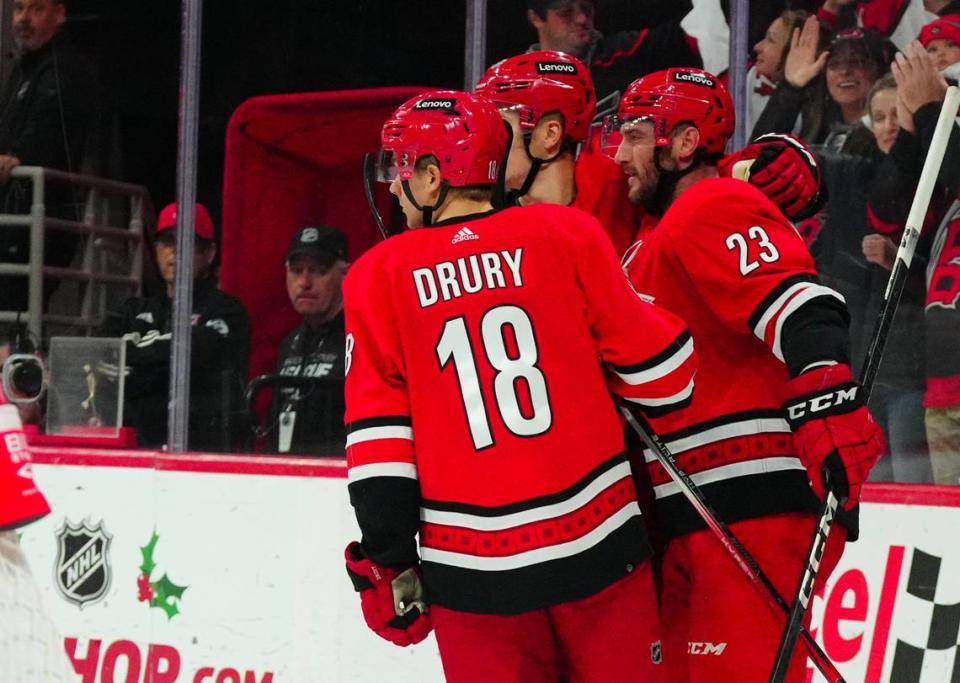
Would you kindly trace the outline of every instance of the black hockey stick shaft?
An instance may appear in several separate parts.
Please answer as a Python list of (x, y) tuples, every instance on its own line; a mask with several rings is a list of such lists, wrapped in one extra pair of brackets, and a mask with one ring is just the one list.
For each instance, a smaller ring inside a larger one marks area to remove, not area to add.
[(363, 176), (365, 196), (370, 210), (377, 226), (385, 240), (389, 237), (389, 233), (376, 205), (374, 190), (376, 179), (376, 172), (375, 163), (373, 157), (370, 153), (365, 153), (363, 160)]
[[(781, 614), (787, 614), (789, 607), (786, 602), (752, 556), (706, 501), (698, 486), (679, 466), (674, 456), (656, 433), (625, 408), (621, 408), (622, 415), (651, 451), (698, 513), (757, 591), (763, 595), (771, 608)], [(801, 628), (800, 636), (816, 666), (830, 683), (845, 683), (843, 678), (823, 651), (806, 629)]]
[[(860, 389), (863, 405), (867, 403), (880, 366), (888, 335), (906, 283), (908, 273), (949, 139), (960, 103), (960, 90), (954, 85), (947, 90), (932, 140), (924, 163), (893, 267), (889, 278), (882, 305), (861, 371)], [(839, 503), (827, 480), (825, 499), (816, 523), (807, 565), (804, 570), (790, 610), (787, 626), (782, 636), (774, 668), (769, 683), (783, 683), (809, 601), (819, 566)]]

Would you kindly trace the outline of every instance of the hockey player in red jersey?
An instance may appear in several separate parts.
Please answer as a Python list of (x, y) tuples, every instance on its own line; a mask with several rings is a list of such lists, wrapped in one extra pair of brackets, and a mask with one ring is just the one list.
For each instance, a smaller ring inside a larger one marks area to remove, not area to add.
[(696, 360), (690, 338), (679, 319), (641, 300), (624, 279), (615, 254), (596, 220), (575, 209), (545, 204), (494, 211), (491, 201), (508, 143), (508, 131), (493, 103), (469, 93), (435, 90), (403, 104), (382, 128), (383, 167), (411, 228), (371, 249), (353, 265), (343, 284), (347, 339), (346, 411), (349, 491), (363, 539), (348, 546), (345, 557), (369, 627), (400, 646), (416, 643), (435, 630), (446, 678), (452, 682), (666, 681), (647, 545), (611, 390), (648, 414), (664, 414), (689, 403)]
[[(700, 364), (695, 395), (687, 409), (650, 421), (721, 518), (725, 520), (785, 597), (795, 594), (813, 529), (825, 467), (844, 502), (845, 524), (852, 535), (861, 484), (883, 449), (881, 434), (859, 396), (849, 367), (848, 316), (841, 295), (820, 284), (804, 243), (776, 206), (751, 184), (718, 177), (716, 164), (734, 127), (732, 103), (723, 85), (711, 74), (695, 69), (673, 69), (651, 74), (632, 83), (620, 103), (617, 118), (607, 123), (605, 144), (628, 177), (630, 199), (662, 218), (653, 232), (626, 253), (623, 264), (636, 290), (686, 321), (698, 346)], [(670, 680), (679, 683), (748, 683), (768, 680), (786, 618), (769, 610), (652, 455), (645, 454), (657, 502), (656, 526), (667, 542), (662, 558), (661, 619), (664, 625), (666, 660), (671, 662)], [(838, 527), (831, 536), (818, 578), (825, 579), (840, 555), (845, 534)], [(789, 681), (804, 681), (804, 655), (795, 656)]]
[(599, 150), (599, 135), (588, 141), (591, 125), (596, 114), (596, 102), (593, 83), (588, 70), (577, 58), (561, 52), (537, 51), (508, 58), (489, 68), (477, 85), (475, 92), (494, 101), (513, 128), (513, 144), (507, 164), (506, 183), (518, 204), (548, 203), (574, 206), (596, 217), (606, 231), (619, 256), (634, 242), (644, 214), (643, 209), (630, 203), (626, 195), (626, 182), (617, 165)]
[[(657, 219), (627, 198), (626, 180), (617, 165), (600, 149), (600, 135), (589, 135), (596, 108), (593, 84), (588, 71), (578, 59), (562, 52), (535, 51), (508, 58), (487, 69), (474, 91), (494, 101), (513, 128), (514, 140), (507, 166), (506, 183), (517, 203), (524, 205), (546, 202), (580, 208), (598, 219), (621, 256), (640, 234), (653, 227)], [(720, 175), (731, 176), (738, 161), (743, 163), (737, 174), (762, 190), (793, 220), (808, 216), (819, 204), (820, 174), (816, 160), (803, 143), (790, 135), (770, 134), (723, 160)]]

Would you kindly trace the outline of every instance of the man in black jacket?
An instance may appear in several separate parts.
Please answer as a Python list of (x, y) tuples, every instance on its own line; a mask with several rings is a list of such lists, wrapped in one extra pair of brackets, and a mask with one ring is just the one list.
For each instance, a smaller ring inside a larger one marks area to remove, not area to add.
[[(69, 45), (62, 31), (66, 12), (63, 0), (14, 0), (12, 15), (13, 37), (19, 53), (10, 75), (0, 90), (0, 213), (28, 213), (31, 202), (27, 186), (9, 181), (11, 170), (20, 165), (40, 166), (76, 172), (80, 164), (84, 144), (96, 119), (97, 87), (93, 69)], [(47, 230), (44, 248), (44, 264), (64, 268), (72, 261), (76, 244), (75, 235)], [(28, 229), (7, 226), (0, 235), (0, 258), (3, 262), (26, 263), (29, 257)], [(0, 310), (24, 310), (27, 299), (26, 277), (0, 277)], [(51, 183), (46, 195), (47, 215), (77, 220), (77, 210), (68, 188)]]
[[(194, 282), (191, 354), (189, 447), (194, 450), (231, 450), (243, 427), (240, 397), (247, 376), (250, 351), (250, 322), (242, 302), (219, 290), (212, 267), (216, 253), (213, 223), (206, 209), (197, 203), (195, 221), (196, 245), (193, 264)], [(172, 301), (175, 271), (177, 265), (175, 240), (176, 204), (170, 204), (161, 211), (156, 232), (155, 257), (167, 290), (158, 296), (132, 298), (123, 303), (120, 311), (110, 316), (101, 331), (103, 336), (127, 336), (127, 372), (124, 423), (137, 428), (139, 446), (154, 447), (166, 442), (170, 366)]]
[(339, 229), (325, 226), (310, 226), (297, 231), (288, 250), (286, 260), (286, 284), (292, 306), (303, 318), (302, 324), (290, 332), (281, 343), (277, 363), (277, 374), (288, 377), (312, 378), (312, 385), (298, 388), (281, 388), (275, 391), (268, 428), (275, 431), (276, 437), (271, 434), (271, 442), (277, 451), (317, 455), (343, 454), (346, 436), (343, 423), (344, 407), (345, 334), (341, 286), (348, 267), (346, 237)]
[[(641, 30), (617, 32), (607, 36), (600, 33), (594, 27), (594, 0), (528, 0), (527, 18), (538, 34), (538, 41), (530, 50), (554, 50), (574, 55), (590, 68), (598, 101), (615, 91), (622, 91), (635, 79), (651, 72), (679, 66), (703, 67), (696, 38), (687, 34), (679, 19)], [(681, 0), (677, 16), (685, 16), (691, 5), (690, 0)], [(717, 71), (716, 65), (711, 65), (713, 72)]]

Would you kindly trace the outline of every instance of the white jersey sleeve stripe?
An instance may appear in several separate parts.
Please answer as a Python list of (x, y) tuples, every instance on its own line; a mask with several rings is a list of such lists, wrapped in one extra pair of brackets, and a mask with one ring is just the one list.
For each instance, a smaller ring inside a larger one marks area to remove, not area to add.
[(615, 371), (618, 377), (627, 384), (634, 386), (655, 381), (667, 376), (677, 369), (693, 355), (694, 347), (692, 337), (675, 353), (655, 367), (632, 373), (623, 373)]
[(411, 463), (401, 463), (389, 462), (387, 463), (373, 463), (365, 465), (360, 465), (349, 468), (348, 473), (348, 482), (352, 483), (366, 479), (378, 477), (399, 477), (413, 479), (419, 479), (415, 465)]
[(349, 448), (363, 442), (384, 439), (398, 439), (413, 440), (413, 434), (412, 427), (399, 425), (368, 427), (351, 432), (347, 437), (346, 442), (346, 447)]
[(753, 329), (754, 335), (764, 342), (767, 327), (770, 322), (788, 300), (801, 290), (814, 284), (810, 282), (798, 282), (787, 289), (767, 308)]
[(680, 403), (689, 399), (692, 395), (694, 387), (694, 380), (691, 380), (685, 388), (679, 392), (671, 396), (660, 398), (651, 398), (621, 397), (624, 399), (638, 405), (650, 407), (658, 407)]
[(806, 288), (786, 303), (776, 321), (772, 348), (772, 352), (780, 361), (784, 361), (781, 345), (781, 335), (783, 326), (790, 316), (810, 300), (823, 296), (832, 296), (845, 303), (843, 296), (829, 287), (813, 284), (809, 284)]

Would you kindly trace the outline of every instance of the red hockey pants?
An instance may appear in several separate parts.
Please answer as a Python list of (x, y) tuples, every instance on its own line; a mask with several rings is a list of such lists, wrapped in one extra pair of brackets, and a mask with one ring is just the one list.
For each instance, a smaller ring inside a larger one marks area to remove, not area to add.
[[(787, 618), (773, 612), (763, 597), (758, 593), (710, 530), (702, 530), (671, 540), (662, 558), (661, 621), (663, 625), (665, 659), (670, 683), (767, 683)], [(815, 514), (781, 514), (733, 523), (730, 527), (788, 603), (792, 602), (806, 558), (815, 522)], [(840, 558), (846, 538), (846, 529), (836, 524), (832, 530), (817, 578), (818, 585), (828, 577)], [(787, 679), (787, 683), (803, 683), (807, 653), (799, 640)], [(810, 613), (808, 609), (804, 625), (809, 625)]]
[(510, 616), (473, 614), (432, 606), (431, 615), (446, 678), (449, 683), (572, 683), (608, 683), (624, 681), (639, 683), (667, 683), (660, 645), (660, 631), (650, 562), (645, 562), (631, 574), (595, 595), (580, 600)]

